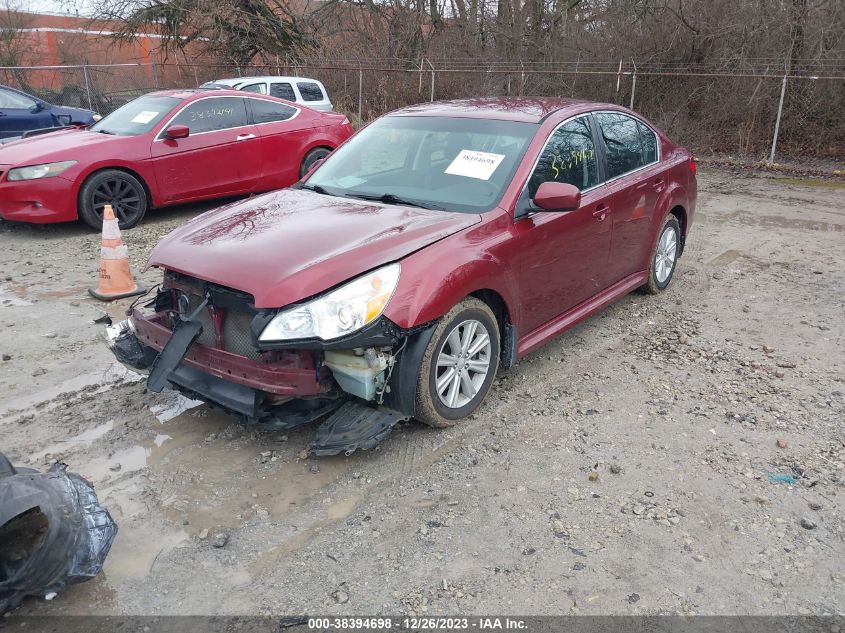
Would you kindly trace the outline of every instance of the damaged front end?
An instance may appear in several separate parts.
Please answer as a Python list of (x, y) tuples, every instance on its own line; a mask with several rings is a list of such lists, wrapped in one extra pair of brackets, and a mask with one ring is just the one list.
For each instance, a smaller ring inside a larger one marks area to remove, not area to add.
[(142, 306), (132, 305), (128, 320), (109, 327), (109, 341), (116, 358), (132, 369), (149, 372), (148, 388), (155, 393), (169, 387), (240, 416), (264, 430), (286, 430), (328, 416), (318, 430), (310, 450), (316, 455), (329, 455), (371, 448), (383, 440), (398, 421), (413, 417), (417, 374), (420, 358), (435, 324), (404, 331), (382, 315), (352, 333), (326, 341), (315, 337), (287, 340), (263, 340), (262, 335), (283, 311), (257, 309), (251, 295), (169, 271), (156, 297)]
[(118, 528), (108, 511), (100, 505), (92, 485), (77, 474), (67, 472), (66, 464), (56, 463), (46, 473), (24, 468), (14, 468), (5, 456), (0, 453), (0, 614), (17, 607), (26, 596), (48, 596), (63, 590), (69, 585), (93, 578), (101, 570)]

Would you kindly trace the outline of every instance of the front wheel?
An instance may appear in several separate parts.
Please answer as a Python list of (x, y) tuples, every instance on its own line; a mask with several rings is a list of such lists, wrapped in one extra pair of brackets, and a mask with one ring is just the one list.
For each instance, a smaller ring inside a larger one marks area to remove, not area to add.
[(78, 214), (83, 221), (96, 231), (102, 230), (104, 206), (111, 205), (121, 230), (132, 228), (139, 223), (147, 211), (148, 201), (143, 184), (132, 174), (120, 170), (108, 169), (94, 174), (87, 179), (80, 190), (78, 202)]
[(499, 362), (500, 346), (499, 327), (494, 314), (488, 305), (476, 298), (466, 298), (445, 315), (435, 330), (423, 357), (418, 380), (416, 399), (416, 419), (435, 427), (447, 427), (452, 426), (475, 411), (484, 399), (495, 377)]
[(651, 257), (647, 282), (642, 286), (642, 290), (649, 294), (657, 294), (668, 286), (674, 273), (679, 252), (680, 236), (680, 226), (676, 216), (670, 214), (665, 219), (661, 229)]

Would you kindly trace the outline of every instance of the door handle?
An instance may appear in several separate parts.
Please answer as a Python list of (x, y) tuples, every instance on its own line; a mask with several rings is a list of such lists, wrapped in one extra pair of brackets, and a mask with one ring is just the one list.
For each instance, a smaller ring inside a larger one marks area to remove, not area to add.
[(665, 180), (661, 177), (659, 177), (655, 179), (653, 183), (656, 190), (658, 190), (658, 191), (662, 189), (665, 183)]
[(236, 137), (236, 141), (242, 141), (251, 139), (256, 137), (255, 134), (245, 134), (239, 135)]
[(610, 209), (606, 204), (600, 203), (592, 213), (592, 216), (600, 221), (604, 220), (610, 211)]

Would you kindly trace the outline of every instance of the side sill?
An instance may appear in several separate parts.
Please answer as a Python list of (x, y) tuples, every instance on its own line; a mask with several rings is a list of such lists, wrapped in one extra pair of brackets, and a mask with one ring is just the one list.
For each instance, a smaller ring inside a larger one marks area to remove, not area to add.
[(555, 337), (608, 305), (617, 299), (627, 294), (645, 283), (647, 279), (647, 271), (642, 271), (628, 276), (617, 282), (593, 297), (572, 308), (566, 312), (527, 333), (519, 342), (517, 349), (517, 358), (522, 358)]

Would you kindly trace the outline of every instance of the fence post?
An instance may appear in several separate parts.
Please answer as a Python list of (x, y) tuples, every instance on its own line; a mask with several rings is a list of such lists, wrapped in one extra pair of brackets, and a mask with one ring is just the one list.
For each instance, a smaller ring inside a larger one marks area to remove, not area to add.
[(358, 113), (359, 125), (363, 122), (362, 117), (363, 90), (363, 69), (359, 69), (358, 95)]
[(632, 78), (632, 82), (631, 95), (630, 100), (629, 109), (633, 109), (634, 107), (635, 94), (637, 77), (636, 71), (633, 72)]
[(160, 89), (160, 84), (158, 72), (158, 68), (156, 62), (152, 62), (152, 70), (155, 89), (158, 90)]
[(777, 115), (773, 137), (769, 161), (770, 164), (774, 163), (779, 132), (785, 95), (787, 80), (787, 74), (783, 75), (780, 97)]
[(633, 110), (634, 106), (637, 76), (637, 69), (636, 64), (633, 58), (631, 58), (632, 68), (633, 66), (632, 80), (631, 95), (629, 105), (629, 109)]
[(435, 69), (433, 65), (430, 60), (426, 59), (426, 63), (427, 62), (431, 70), (431, 78), (430, 97), (430, 101), (433, 102), (435, 97)]
[(88, 104), (90, 110), (94, 110), (91, 92), (90, 82), (88, 69), (88, 65), (83, 65), (83, 72), (86, 91)]

